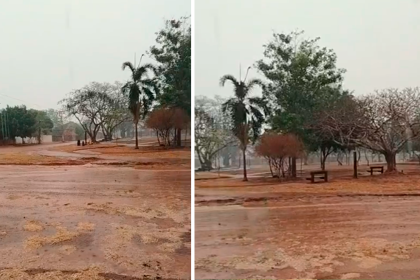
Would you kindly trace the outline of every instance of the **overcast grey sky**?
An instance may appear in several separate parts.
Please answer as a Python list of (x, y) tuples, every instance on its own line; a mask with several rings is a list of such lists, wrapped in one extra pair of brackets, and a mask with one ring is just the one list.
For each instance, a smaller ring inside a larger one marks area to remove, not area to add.
[[(263, 45), (272, 39), (272, 31), (288, 33), (292, 31), (304, 30), (307, 38), (321, 37), (319, 45), (334, 49), (338, 56), (338, 66), (347, 69), (345, 77), (345, 87), (356, 92), (354, 94), (363, 94), (387, 87), (395, 87), (420, 86), (420, 1), (414, 0), (304, 0), (215, 0), (211, 1), (196, 0), (195, 26), (196, 30), (195, 50), (195, 81), (196, 95), (220, 95), (224, 97), (233, 95), (231, 85), (220, 88), (218, 84), (219, 78), (225, 74), (239, 75), (239, 64), (245, 69), (263, 56)], [(251, 70), (249, 77), (258, 75), (256, 70)]]
[[(155, 33), (164, 27), (164, 19), (191, 15), (191, 0), (88, 0), (39, 0), (35, 1), (19, 0), (0, 0), (0, 106), (25, 104), (36, 109), (57, 108), (57, 102), (73, 89), (79, 88), (92, 81), (104, 82), (127, 81), (130, 72), (121, 70), (121, 65), (125, 60), (133, 61), (135, 51), (138, 59), (155, 41)], [(146, 63), (152, 60), (143, 58)]]

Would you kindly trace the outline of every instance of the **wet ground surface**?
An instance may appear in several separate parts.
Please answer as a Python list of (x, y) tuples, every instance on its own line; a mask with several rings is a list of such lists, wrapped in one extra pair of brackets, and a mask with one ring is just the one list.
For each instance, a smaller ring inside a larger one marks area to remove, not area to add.
[(128, 167), (97, 166), (93, 165), (77, 166), (11, 166), (3, 165), (0, 169), (0, 279), (76, 279), (150, 279), (158, 277), (162, 279), (179, 278), (188, 278), (190, 274), (190, 229), (190, 171), (139, 170)]
[[(286, 185), (268, 186), (220, 188), (211, 189), (204, 182), (205, 188), (196, 188), (196, 236), (196, 279), (250, 278), (255, 279), (289, 279), (294, 278), (317, 279), (420, 279), (420, 214), (420, 178), (413, 177), (389, 179), (374, 189), (369, 187), (381, 182), (379, 177), (373, 181), (358, 181), (359, 187), (365, 182), (365, 188), (351, 192), (352, 182), (347, 183), (351, 186), (340, 191), (342, 182), (323, 184), (294, 183), (287, 187)], [(398, 196), (389, 196), (393, 184)], [(396, 191), (397, 182), (401, 185)]]

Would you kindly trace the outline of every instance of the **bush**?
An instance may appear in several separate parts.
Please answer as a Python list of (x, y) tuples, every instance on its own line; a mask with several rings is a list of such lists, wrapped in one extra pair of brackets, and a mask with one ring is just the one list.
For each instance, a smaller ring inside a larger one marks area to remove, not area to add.
[(271, 173), (273, 177), (282, 177), (291, 176), (291, 159), (300, 157), (303, 153), (303, 145), (301, 141), (294, 135), (290, 134), (264, 134), (261, 138), (259, 142), (256, 147), (256, 151), (257, 155), (261, 156), (267, 159), (269, 164)]
[(188, 116), (182, 109), (178, 108), (161, 108), (155, 110), (150, 113), (146, 121), (146, 127), (153, 129), (156, 133), (159, 145), (170, 146), (175, 144), (176, 131), (179, 129), (187, 129), (190, 121)]

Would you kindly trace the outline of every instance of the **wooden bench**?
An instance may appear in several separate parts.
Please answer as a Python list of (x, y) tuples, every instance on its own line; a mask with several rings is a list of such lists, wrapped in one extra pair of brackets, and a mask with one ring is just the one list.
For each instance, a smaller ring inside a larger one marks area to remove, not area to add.
[(311, 177), (310, 178), (306, 178), (306, 180), (311, 180), (311, 183), (315, 183), (315, 178), (324, 179), (325, 182), (328, 182), (328, 172), (326, 171), (313, 171), (311, 172), (310, 173)]
[(382, 175), (384, 171), (384, 166), (369, 166), (369, 169), (366, 171), (369, 172), (371, 175), (372, 177), (373, 173), (374, 172), (380, 172)]

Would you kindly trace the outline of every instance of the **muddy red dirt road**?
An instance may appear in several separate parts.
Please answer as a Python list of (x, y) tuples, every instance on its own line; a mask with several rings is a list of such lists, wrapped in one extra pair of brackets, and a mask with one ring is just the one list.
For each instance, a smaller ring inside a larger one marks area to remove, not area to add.
[(0, 279), (9, 279), (13, 277), (17, 279), (119, 279), (188, 278), (190, 274), (190, 171), (137, 170), (129, 167), (87, 166), (0, 166)]
[[(354, 183), (348, 182), (349, 188), (340, 193), (335, 188), (344, 182), (314, 185), (303, 183), (287, 185), (277, 185), (275, 191), (270, 187), (260, 186), (243, 188), (205, 188), (196, 190), (196, 278), (224, 279), (228, 278), (279, 279), (301, 278), (310, 279), (420, 279), (420, 271), (418, 267), (420, 260), (420, 176), (393, 179), (383, 183), (382, 188), (388, 190), (388, 195), (384, 194), (380, 188), (369, 195), (370, 182), (360, 180), (358, 184), (366, 183), (365, 189), (353, 192), (348, 191)], [(390, 196), (393, 181), (399, 181), (406, 186), (395, 196)], [(306, 190), (299, 193), (299, 188)]]

